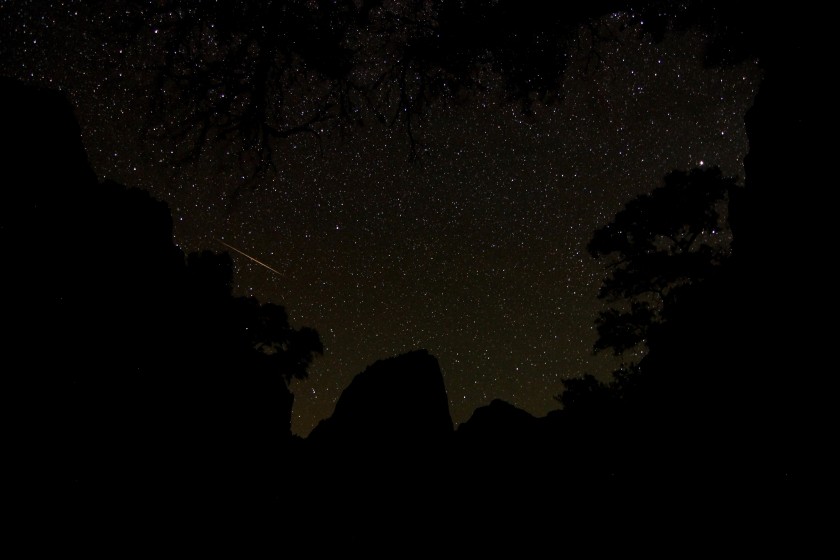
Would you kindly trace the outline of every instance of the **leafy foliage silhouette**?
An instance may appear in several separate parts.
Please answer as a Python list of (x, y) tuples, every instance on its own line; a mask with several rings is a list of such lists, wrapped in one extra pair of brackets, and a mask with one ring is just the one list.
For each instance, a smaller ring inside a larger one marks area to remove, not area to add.
[(610, 348), (618, 355), (643, 343), (650, 334), (650, 329), (662, 323), (664, 307), (674, 304), (679, 295), (681, 287), (702, 281), (728, 258), (731, 237), (725, 217), (729, 197), (737, 187), (735, 178), (725, 177), (718, 168), (696, 168), (688, 172), (674, 171), (665, 177), (664, 185), (629, 202), (615, 217), (613, 221), (595, 232), (586, 249), (596, 259), (608, 258), (608, 271), (597, 296), (612, 306), (600, 313), (596, 322), (598, 334), (595, 352)]
[(193, 160), (207, 149), (238, 155), (239, 163), (253, 178), (274, 169), (273, 155), (278, 142), (293, 137), (311, 136), (319, 144), (324, 131), (375, 122), (404, 131), (413, 155), (418, 154), (418, 125), (433, 107), (455, 103), (472, 94), (494, 92), (501, 100), (519, 104), (526, 115), (538, 104), (549, 104), (562, 95), (560, 86), (572, 49), (578, 49), (598, 61), (601, 46), (617, 39), (629, 20), (615, 17), (605, 26), (599, 19), (625, 10), (638, 16), (652, 35), (660, 38), (674, 21), (715, 26), (718, 20), (704, 17), (705, 11), (676, 8), (664, 2), (625, 3), (603, 0), (581, 3), (555, 3), (532, 0), (396, 1), (369, 0), (355, 1), (270, 0), (246, 6), (230, 2), (201, 3), (174, 1), (127, 10), (123, 23), (128, 38), (141, 37), (156, 46), (159, 63), (155, 66), (151, 114), (164, 116), (149, 127), (150, 133), (173, 139), (175, 160)]

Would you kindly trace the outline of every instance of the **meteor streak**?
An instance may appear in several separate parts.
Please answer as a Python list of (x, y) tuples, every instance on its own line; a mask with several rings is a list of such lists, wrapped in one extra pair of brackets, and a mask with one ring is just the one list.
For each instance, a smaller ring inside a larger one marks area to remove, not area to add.
[(244, 256), (254, 262), (275, 273), (282, 276), (282, 273), (253, 257), (221, 240), (217, 239), (221, 244), (228, 248), (233, 250), (238, 253)]

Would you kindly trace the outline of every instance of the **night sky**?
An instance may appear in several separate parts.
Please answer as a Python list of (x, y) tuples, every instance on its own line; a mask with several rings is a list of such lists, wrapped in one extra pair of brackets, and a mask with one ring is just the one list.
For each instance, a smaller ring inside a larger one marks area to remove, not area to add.
[(167, 156), (173, 146), (140, 133), (147, 119), (151, 65), (157, 52), (154, 29), (144, 35), (149, 42), (125, 43), (106, 30), (114, 11), (90, 13), (82, 2), (54, 2), (48, 7), (16, 1), (0, 3), (0, 74), (65, 90), (76, 108), (89, 158), (98, 176), (145, 189), (168, 203), (175, 223), (175, 242), (186, 252), (204, 249), (227, 250), (219, 239), (276, 269), (279, 275), (234, 252), (236, 292), (285, 306), (294, 325), (316, 327), (326, 348), (305, 381), (294, 381), (293, 431), (305, 436), (319, 420), (330, 415), (338, 397), (355, 375), (374, 361), (417, 348), (427, 348), (441, 363), (455, 424), (466, 421), (475, 409), (499, 397), (540, 417), (556, 407), (562, 379), (589, 373), (605, 376), (620, 360), (593, 352), (595, 318), (602, 304), (595, 296), (606, 269), (585, 252), (586, 242), (631, 198), (658, 186), (667, 171), (719, 165), (725, 174), (743, 177), (742, 159), (748, 149), (743, 120), (761, 79), (755, 62), (706, 69), (701, 61), (705, 36), (691, 30), (653, 42), (640, 19), (618, 14), (599, 23), (619, 32), (616, 39), (600, 46), (597, 54), (572, 50), (557, 102), (527, 115), (492, 91), (457, 104), (438, 104), (417, 124), (418, 157), (412, 158), (405, 133), (377, 125), (323, 134), (321, 148), (310, 137), (294, 136), (276, 148), (277, 173), (255, 182), (244, 179), (235, 156), (207, 156), (194, 163), (174, 166)]

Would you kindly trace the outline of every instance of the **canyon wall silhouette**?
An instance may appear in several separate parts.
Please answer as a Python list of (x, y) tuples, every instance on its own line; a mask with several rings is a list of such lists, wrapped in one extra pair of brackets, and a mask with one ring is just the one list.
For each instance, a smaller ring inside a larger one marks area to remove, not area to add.
[[(5, 393), (9, 406), (18, 505), (35, 516), (111, 519), (107, 511), (140, 515), (152, 509), (163, 519), (181, 507), (207, 515), (236, 503), (253, 506), (273, 500), (284, 484), (283, 473), (292, 466), (287, 457), (296, 441), (291, 432), (292, 394), (286, 385), (292, 377), (304, 378), (313, 356), (322, 350), (317, 334), (310, 329), (292, 329), (282, 308), (232, 296), (232, 263), (228, 255), (205, 252), (185, 256), (172, 240), (172, 220), (167, 206), (143, 191), (96, 179), (86, 157), (72, 109), (63, 94), (4, 79), (0, 84), (0, 103), (4, 124), (0, 168), (5, 196), (0, 227), (7, 265), (0, 277), (0, 295), (9, 328), (2, 339)], [(284, 349), (278, 352), (261, 352), (260, 344)]]

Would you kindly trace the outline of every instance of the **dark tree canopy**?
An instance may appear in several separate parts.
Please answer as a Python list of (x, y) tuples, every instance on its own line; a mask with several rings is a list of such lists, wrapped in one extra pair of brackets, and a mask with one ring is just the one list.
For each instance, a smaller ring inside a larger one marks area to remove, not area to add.
[(645, 341), (651, 326), (661, 322), (663, 307), (676, 298), (681, 287), (701, 281), (728, 257), (731, 236), (726, 219), (726, 204), (736, 185), (736, 178), (724, 177), (718, 168), (697, 168), (687, 172), (675, 171), (666, 176), (664, 185), (629, 202), (615, 217), (613, 221), (595, 232), (586, 249), (597, 259), (608, 258), (608, 272), (597, 296), (612, 306), (601, 312), (597, 320), (598, 338), (595, 347), (596, 352), (611, 347), (617, 355)]
[(616, 396), (610, 385), (602, 382), (589, 373), (583, 376), (563, 380), (563, 392), (554, 398), (563, 405), (563, 410), (570, 411), (583, 411), (590, 412), (599, 410), (612, 403)]
[(258, 375), (281, 376), (287, 385), (293, 379), (305, 379), (308, 375), (308, 369), (315, 356), (323, 353), (323, 346), (316, 330), (306, 327), (296, 329), (291, 326), (285, 308), (277, 304), (267, 303), (262, 304), (254, 297), (233, 297), (233, 263), (228, 253), (219, 254), (206, 250), (188, 255), (186, 269), (187, 289), (194, 316), (192, 320), (202, 325), (202, 329), (219, 337), (219, 343), (229, 345), (245, 362), (250, 364)]
[(191, 160), (208, 148), (239, 156), (241, 167), (255, 175), (272, 169), (276, 142), (299, 134), (319, 139), (325, 130), (376, 122), (404, 131), (414, 154), (418, 124), (433, 106), (457, 102), (472, 93), (491, 91), (529, 111), (535, 103), (549, 103), (562, 94), (560, 86), (571, 50), (578, 49), (598, 58), (597, 45), (617, 39), (616, 29), (600, 20), (606, 15), (626, 14), (613, 20), (616, 27), (640, 24), (656, 39), (668, 30), (700, 23), (715, 34), (709, 44), (712, 62), (742, 57), (739, 45), (746, 40), (725, 24), (743, 17), (738, 9), (721, 9), (702, 1), (679, 4), (654, 0), (642, 1), (544, 2), (540, 0), (408, 0), (389, 2), (378, 0), (285, 0), (243, 4), (234, 2), (189, 2), (174, 0), (153, 5), (135, 4), (125, 12), (129, 38), (142, 35), (158, 48), (152, 93), (153, 113), (167, 116), (150, 127), (153, 133), (172, 138), (176, 160)]
[(308, 377), (308, 369), (316, 354), (323, 354), (323, 346), (316, 330), (306, 327), (295, 329), (290, 326), (286, 311), (282, 306), (270, 303), (260, 304), (255, 298), (237, 298), (237, 317), (241, 322), (241, 331), (246, 345), (258, 352), (258, 356), (268, 374), (280, 374), (288, 384), (292, 379), (304, 379)]
[[(305, 133), (316, 137), (330, 127), (373, 121), (404, 128), (413, 147), (415, 121), (424, 114), (427, 106), (445, 97), (452, 99), (465, 90), (487, 89), (500, 76), (508, 96), (528, 102), (546, 97), (557, 85), (565, 65), (566, 45), (584, 14), (568, 8), (546, 8), (546, 3), (474, 0), (459, 2), (415, 2), (283, 0), (252, 3), (215, 2), (211, 3), (166, 2), (150, 13), (147, 8), (137, 13), (138, 28), (157, 35), (164, 51), (157, 73), (155, 108), (168, 118), (156, 131), (173, 136), (181, 148), (180, 157), (195, 157), (210, 141), (242, 155), (244, 164), (257, 172), (270, 163), (275, 141)], [(596, 15), (605, 3), (597, 2), (585, 11)]]

